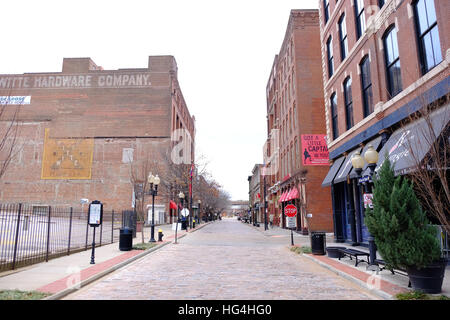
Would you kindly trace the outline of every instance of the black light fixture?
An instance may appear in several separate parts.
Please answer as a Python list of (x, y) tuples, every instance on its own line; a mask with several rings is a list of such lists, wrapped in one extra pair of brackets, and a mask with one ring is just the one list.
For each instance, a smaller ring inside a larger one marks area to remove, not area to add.
[(151, 237), (149, 242), (157, 242), (154, 238), (154, 199), (157, 194), (158, 188), (159, 183), (160, 185), (160, 178), (157, 176), (159, 175), (153, 176), (151, 172), (148, 176), (148, 181), (150, 188), (149, 187), (149, 192), (152, 196), (152, 216), (151, 233)]

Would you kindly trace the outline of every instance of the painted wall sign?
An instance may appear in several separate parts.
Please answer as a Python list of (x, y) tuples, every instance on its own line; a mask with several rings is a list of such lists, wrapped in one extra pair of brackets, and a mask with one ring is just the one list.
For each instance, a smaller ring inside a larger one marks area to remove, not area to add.
[(49, 129), (45, 130), (44, 150), (42, 164), (42, 168), (41, 179), (91, 179), (91, 170), (93, 157), (94, 139), (53, 139), (48, 137)]
[(0, 89), (13, 89), (54, 88), (58, 89), (71, 88), (106, 88), (147, 87), (151, 85), (150, 77), (150, 73), (135, 73), (107, 73), (85, 74), (66, 74), (44, 75), (22, 76), (4, 76), (0, 77)]
[(324, 165), (328, 166), (329, 154), (325, 134), (312, 134), (308, 135), (301, 135), (302, 160), (302, 164), (306, 166), (309, 165)]
[(31, 96), (0, 96), (0, 105), (17, 105), (30, 104), (31, 102)]

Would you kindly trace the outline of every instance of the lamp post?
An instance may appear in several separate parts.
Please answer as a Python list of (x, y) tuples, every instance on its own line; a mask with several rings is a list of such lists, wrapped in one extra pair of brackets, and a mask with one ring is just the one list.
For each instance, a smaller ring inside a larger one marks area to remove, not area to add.
[(264, 230), (268, 230), (267, 212), (267, 208), (266, 193), (266, 177), (264, 173), (263, 182), (263, 195), (264, 213)]
[[(362, 169), (364, 165), (364, 160), (367, 162), (369, 168), (372, 181), (373, 181), (373, 176), (378, 159), (378, 152), (374, 149), (372, 145), (368, 145), (368, 148), (364, 154), (364, 159), (363, 159), (359, 153), (360, 152), (356, 152), (351, 159), (353, 167), (354, 167), (358, 177), (358, 180), (361, 177)], [(370, 265), (374, 265), (376, 257), (376, 251), (375, 238), (369, 233), (368, 241), (369, 243), (369, 259)], [(358, 181), (358, 187), (361, 183)], [(370, 188), (369, 192), (371, 193), (372, 191)]]
[(154, 238), (154, 199), (157, 194), (158, 188), (159, 182), (160, 184), (160, 178), (157, 176), (159, 175), (153, 176), (151, 172), (148, 176), (148, 182), (150, 186), (149, 192), (152, 196), (152, 216), (151, 233), (151, 237), (149, 242), (157, 242)]
[(177, 243), (177, 235), (178, 225), (180, 221), (180, 208), (183, 204), (184, 196), (183, 192), (180, 191), (180, 192), (178, 196), (180, 201), (180, 205), (178, 206), (177, 215), (177, 219), (175, 231), (175, 243)]
[(196, 220), (198, 220), (198, 224), (202, 223), (201, 222), (201, 201), (199, 198), (198, 203), (198, 215)]

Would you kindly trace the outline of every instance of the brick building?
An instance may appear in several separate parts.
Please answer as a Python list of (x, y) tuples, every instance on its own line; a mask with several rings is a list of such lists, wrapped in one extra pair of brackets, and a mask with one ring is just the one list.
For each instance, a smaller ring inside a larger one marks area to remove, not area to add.
[[(284, 208), (287, 204), (294, 204), (298, 207), (297, 230), (306, 234), (310, 231), (331, 231), (333, 227), (331, 211), (331, 196), (322, 190), (321, 183), (328, 170), (328, 152), (325, 139), (325, 121), (322, 80), (320, 31), (318, 10), (291, 10), (286, 32), (280, 51), (275, 57), (266, 90), (267, 102), (267, 118), (268, 136), (264, 148), (265, 170), (267, 192), (266, 197), (268, 204), (268, 216), (273, 215), (273, 224), (286, 227)], [(313, 214), (308, 221), (307, 214)]]
[[(361, 193), (358, 189), (358, 178), (350, 159), (357, 151), (364, 155), (370, 144), (380, 153), (376, 171), (384, 160), (385, 150), (389, 155), (389, 159), (397, 161), (396, 172), (402, 175), (402, 163), (410, 156), (404, 141), (415, 141), (421, 145), (419, 134), (412, 134), (423, 122), (409, 120), (422, 106), (434, 104), (438, 117), (444, 120), (442, 129), (448, 126), (449, 112), (448, 95), (449, 91), (450, 29), (449, 23), (450, 2), (437, 0), (390, 0), (386, 1), (366, 0), (319, 0), (323, 76), (327, 137), (331, 163), (330, 169), (322, 184), (328, 193), (330, 185), (333, 200), (334, 233), (337, 241), (366, 244), (370, 236), (364, 223), (364, 206)], [(370, 174), (366, 164), (362, 177)], [(403, 127), (409, 121), (409, 127)]]
[(255, 164), (252, 170), (252, 175), (248, 177), (249, 185), (249, 204), (251, 207), (251, 218), (253, 224), (258, 223), (264, 222), (263, 209), (263, 203), (262, 194), (263, 196), (262, 187), (263, 187), (262, 164)]
[[(98, 66), (89, 58), (64, 58), (62, 72), (52, 73), (28, 73), (17, 75), (0, 75), (0, 97), (13, 101), (11, 97), (19, 97), (23, 100), (18, 119), (20, 124), (19, 137), (20, 152), (1, 179), (0, 188), (0, 201), (5, 202), (24, 202), (40, 205), (61, 205), (79, 208), (81, 198), (103, 201), (105, 208), (119, 210), (131, 208), (134, 187), (130, 181), (130, 163), (136, 163), (148, 157), (153, 159), (177, 146), (180, 136), (191, 137), (190, 144), (182, 155), (194, 157), (195, 118), (190, 115), (178, 83), (176, 62), (173, 56), (150, 56), (147, 68), (106, 70)], [(162, 180), (161, 190), (155, 202), (161, 211), (167, 212), (170, 195), (165, 192)], [(6, 123), (7, 117), (2, 117), (2, 124)], [(6, 109), (15, 107), (11, 102)]]

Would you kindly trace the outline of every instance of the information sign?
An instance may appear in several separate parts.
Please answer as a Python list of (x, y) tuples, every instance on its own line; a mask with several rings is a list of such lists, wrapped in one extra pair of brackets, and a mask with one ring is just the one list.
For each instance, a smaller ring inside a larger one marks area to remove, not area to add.
[(88, 222), (90, 226), (94, 226), (94, 227), (98, 226), (102, 223), (103, 209), (103, 205), (100, 201), (94, 200), (89, 206), (89, 211)]

